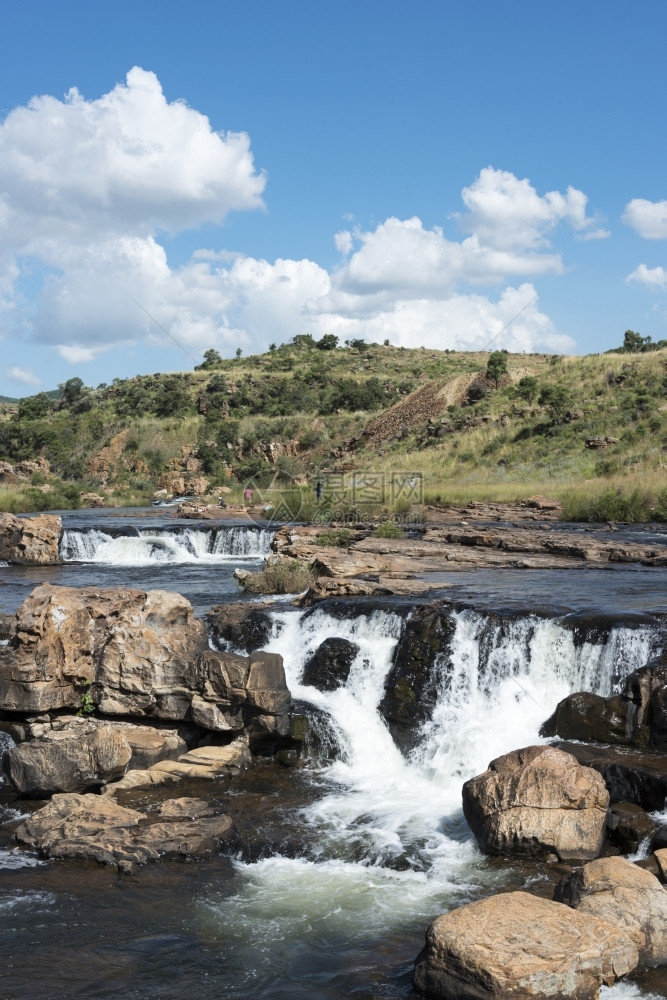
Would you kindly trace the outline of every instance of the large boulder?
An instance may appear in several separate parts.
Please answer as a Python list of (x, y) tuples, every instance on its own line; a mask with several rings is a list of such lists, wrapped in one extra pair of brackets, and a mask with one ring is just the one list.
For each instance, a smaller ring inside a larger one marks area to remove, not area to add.
[(52, 565), (60, 562), (59, 545), (62, 529), (62, 522), (60, 516), (44, 514), (20, 518), (8, 513), (0, 513), (0, 560), (19, 565)]
[(122, 777), (130, 761), (132, 754), (129, 744), (118, 730), (102, 725), (89, 735), (75, 736), (60, 733), (48, 740), (42, 739), (20, 744), (6, 751), (3, 757), (3, 766), (14, 787), (22, 796), (37, 797), (46, 797), (55, 792), (86, 791)]
[(533, 746), (509, 753), (491, 762), (487, 771), (465, 783), (463, 787), (463, 806), (464, 814), (482, 850), (491, 855), (555, 853), (562, 861), (596, 858), (602, 848), (609, 796), (601, 775), (595, 770), (581, 766), (571, 755), (549, 746)]
[(612, 802), (634, 802), (647, 811), (662, 811), (667, 803), (667, 756), (625, 746), (608, 746), (575, 742), (559, 742), (556, 746), (575, 757), (582, 765), (599, 770), (604, 780)]
[(577, 692), (568, 696), (558, 704), (553, 714), (541, 727), (540, 735), (547, 737), (558, 736), (564, 739), (591, 740), (608, 744), (626, 744), (630, 741), (627, 729), (628, 715), (628, 704), (620, 695), (607, 698), (588, 692)]
[(184, 719), (188, 712), (196, 676), (196, 658), (207, 647), (204, 624), (196, 620), (190, 603), (178, 594), (162, 591), (78, 589), (43, 584), (35, 589), (18, 610), (15, 633), (8, 646), (0, 650), (0, 702), (5, 710), (27, 713), (79, 707), (85, 691), (103, 714), (149, 716), (164, 719)]
[(332, 691), (346, 684), (351, 666), (359, 651), (359, 646), (355, 643), (340, 637), (331, 637), (324, 640), (305, 664), (302, 677), (302, 683), (316, 688), (321, 691)]
[(50, 802), (24, 822), (16, 831), (16, 838), (21, 844), (38, 849), (48, 857), (83, 857), (110, 864), (129, 864), (155, 860), (165, 853), (187, 855), (211, 851), (230, 834), (232, 821), (201, 800), (193, 799), (172, 800), (165, 802), (150, 816), (118, 805), (108, 796), (70, 794), (56, 794)]
[(288, 712), (291, 699), (287, 686), (281, 655), (264, 652), (255, 652), (246, 657), (235, 654), (206, 651), (197, 660), (196, 692), (192, 698), (189, 718), (199, 726), (216, 731), (248, 729), (253, 746), (271, 736), (285, 736), (289, 730)]
[(627, 675), (621, 694), (606, 698), (587, 692), (579, 692), (569, 695), (559, 703), (554, 713), (541, 727), (541, 736), (558, 736), (567, 740), (592, 741), (615, 745), (625, 745), (663, 752), (667, 749), (667, 653)]
[(434, 1000), (596, 1000), (601, 984), (611, 985), (634, 968), (638, 960), (637, 948), (633, 940), (609, 922), (524, 892), (510, 892), (469, 904), (437, 918), (427, 930), (425, 947), (416, 960), (413, 983), (421, 993)]
[(564, 876), (555, 888), (554, 900), (574, 908), (580, 913), (612, 924), (636, 944), (641, 961), (656, 965), (667, 963), (667, 892), (656, 877), (648, 871), (620, 857), (609, 857), (596, 860)]
[(270, 640), (272, 629), (272, 619), (265, 609), (246, 602), (235, 602), (214, 606), (206, 616), (206, 620), (211, 638), (216, 648), (226, 649), (230, 646), (234, 649), (251, 653), (266, 646)]

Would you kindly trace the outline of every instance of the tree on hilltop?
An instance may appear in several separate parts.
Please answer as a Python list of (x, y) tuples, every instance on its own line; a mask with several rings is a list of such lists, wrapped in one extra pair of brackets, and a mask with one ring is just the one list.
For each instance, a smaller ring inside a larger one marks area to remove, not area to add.
[(508, 374), (508, 353), (505, 349), (492, 352), (487, 362), (486, 377), (494, 381), (496, 389), (498, 388), (501, 376)]

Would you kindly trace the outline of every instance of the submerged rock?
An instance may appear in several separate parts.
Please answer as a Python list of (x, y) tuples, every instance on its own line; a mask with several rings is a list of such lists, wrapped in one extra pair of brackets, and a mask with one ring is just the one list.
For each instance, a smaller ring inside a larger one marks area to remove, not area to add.
[(636, 967), (638, 955), (634, 941), (611, 923), (524, 892), (509, 892), (469, 904), (437, 918), (427, 930), (425, 947), (416, 961), (413, 982), (421, 993), (434, 1000), (555, 1000), (596, 1000), (601, 984), (610, 985)]
[(463, 811), (482, 851), (494, 855), (537, 855), (546, 852), (555, 853), (561, 861), (591, 859), (598, 856), (603, 843), (609, 795), (600, 774), (591, 768), (582, 767), (573, 756), (552, 747), (532, 746), (500, 757), (491, 762), (487, 771), (465, 783), (463, 787)]
[(596, 860), (563, 877), (554, 890), (554, 900), (574, 908), (579, 912), (610, 923), (635, 943), (641, 960), (650, 964), (662, 964), (667, 962), (667, 892), (653, 874), (620, 857), (609, 857)]

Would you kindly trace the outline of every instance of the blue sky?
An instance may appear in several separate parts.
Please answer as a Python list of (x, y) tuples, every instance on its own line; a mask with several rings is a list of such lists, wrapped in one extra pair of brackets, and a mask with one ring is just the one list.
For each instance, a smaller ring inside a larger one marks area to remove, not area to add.
[(25, 396), (79, 374), (88, 385), (138, 373), (187, 369), (212, 345), (228, 356), (240, 345), (246, 354), (305, 331), (428, 347), (482, 348), (527, 304), (494, 345), (514, 350), (585, 353), (617, 346), (628, 327), (657, 339), (667, 337), (667, 201), (664, 45), (667, 11), (664, 0), (543, 4), (523, 2), (267, 2), (182, 4), (173, 2), (4, 4), (0, 131), (0, 394)]

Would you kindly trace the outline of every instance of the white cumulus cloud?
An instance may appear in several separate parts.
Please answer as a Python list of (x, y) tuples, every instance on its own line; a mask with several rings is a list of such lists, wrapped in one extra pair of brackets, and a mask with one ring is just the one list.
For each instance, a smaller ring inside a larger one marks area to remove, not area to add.
[(630, 201), (626, 207), (622, 217), (624, 222), (645, 239), (667, 239), (667, 199), (656, 202), (638, 198)]
[(649, 268), (646, 264), (641, 264), (625, 279), (628, 281), (633, 281), (644, 285), (649, 288), (658, 289), (667, 287), (667, 269), (660, 266)]

